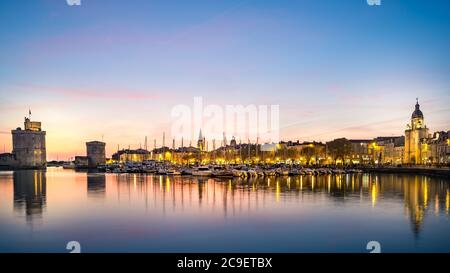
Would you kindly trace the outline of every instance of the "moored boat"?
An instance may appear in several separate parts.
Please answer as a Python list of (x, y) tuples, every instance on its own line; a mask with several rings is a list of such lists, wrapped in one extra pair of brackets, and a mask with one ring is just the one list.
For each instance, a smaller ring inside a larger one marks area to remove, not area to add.
[(166, 174), (169, 175), (181, 175), (181, 172), (175, 169), (170, 169), (168, 170), (167, 170)]
[(198, 167), (192, 171), (192, 175), (197, 176), (211, 176), (212, 172), (209, 168), (208, 166), (201, 166), (199, 167)]
[(234, 176), (232, 171), (224, 169), (225, 170), (214, 170), (212, 171), (212, 175), (213, 177), (224, 178), (232, 178)]

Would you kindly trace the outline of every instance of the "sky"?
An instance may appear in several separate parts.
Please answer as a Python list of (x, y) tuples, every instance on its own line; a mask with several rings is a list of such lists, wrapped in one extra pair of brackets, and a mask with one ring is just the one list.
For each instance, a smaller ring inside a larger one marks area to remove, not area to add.
[(204, 104), (231, 105), (280, 105), (280, 138), (284, 140), (325, 141), (340, 137), (369, 139), (379, 136), (403, 135), (418, 96), (427, 126), (433, 131), (450, 130), (450, 0), (382, 0), (380, 6), (369, 6), (365, 0), (302, 0), (292, 1), (224, 0), (156, 1), (82, 0), (80, 6), (68, 6), (65, 0), (2, 0), (0, 7), (0, 152), (10, 152), (12, 144), (10, 130), (23, 125), (23, 119), (31, 108), (33, 120), (41, 121), (47, 134), (47, 159), (67, 159), (76, 155), (85, 155), (85, 141), (105, 140), (108, 156), (121, 147), (139, 148), (147, 135), (150, 147), (156, 138), (158, 147), (162, 142), (162, 134), (166, 131), (166, 145), (171, 145), (172, 108), (178, 104), (193, 105), (195, 97), (202, 97)]

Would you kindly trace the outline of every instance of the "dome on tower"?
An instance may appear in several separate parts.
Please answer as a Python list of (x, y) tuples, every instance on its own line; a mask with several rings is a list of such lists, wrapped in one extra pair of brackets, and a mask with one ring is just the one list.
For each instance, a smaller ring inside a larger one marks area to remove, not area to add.
[(422, 120), (424, 116), (423, 115), (422, 111), (420, 110), (420, 106), (418, 102), (418, 98), (416, 103), (414, 112), (412, 114), (412, 119), (417, 118), (422, 118)]
[(230, 146), (231, 146), (235, 147), (237, 144), (235, 137), (233, 136), (232, 140), (230, 142)]

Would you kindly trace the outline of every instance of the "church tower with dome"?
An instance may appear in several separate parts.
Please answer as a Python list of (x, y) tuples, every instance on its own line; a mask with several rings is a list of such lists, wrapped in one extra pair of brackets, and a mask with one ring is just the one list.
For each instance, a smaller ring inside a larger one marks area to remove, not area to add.
[(428, 137), (428, 129), (424, 122), (424, 117), (417, 99), (414, 112), (412, 114), (411, 123), (407, 125), (407, 129), (405, 131), (405, 142), (404, 159), (404, 163), (411, 164), (422, 164), (422, 140)]

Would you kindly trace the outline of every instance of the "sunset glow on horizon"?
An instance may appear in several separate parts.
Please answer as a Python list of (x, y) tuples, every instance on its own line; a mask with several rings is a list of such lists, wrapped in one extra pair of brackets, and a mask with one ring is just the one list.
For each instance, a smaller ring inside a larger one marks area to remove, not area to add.
[[(216, 1), (83, 1), (81, 6), (74, 7), (60, 1), (3, 1), (0, 6), (0, 45), (0, 153), (12, 150), (11, 130), (23, 126), (23, 119), (31, 108), (32, 120), (41, 121), (43, 130), (47, 132), (47, 158), (63, 160), (86, 153), (85, 141), (104, 140), (108, 157), (119, 148), (144, 148), (144, 138), (148, 137), (148, 147), (153, 148), (155, 138), (159, 148), (162, 143), (162, 134), (166, 133), (165, 146), (172, 146), (171, 125), (171, 109), (180, 103), (191, 107), (195, 97), (202, 97), (206, 104), (229, 105), (280, 105), (280, 136), (282, 140), (327, 141), (341, 137), (352, 139), (369, 139), (379, 136), (403, 135), (418, 96), (430, 132), (450, 129), (450, 52), (450, 18), (447, 12), (450, 4), (447, 0), (433, 1), (384, 1), (380, 7), (369, 6), (365, 1), (259, 1), (230, 0)], [(185, 146), (197, 140), (184, 139)], [(182, 143), (176, 138), (176, 147)]]

